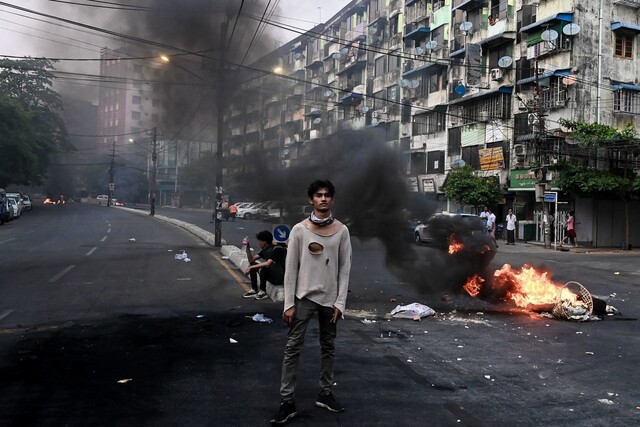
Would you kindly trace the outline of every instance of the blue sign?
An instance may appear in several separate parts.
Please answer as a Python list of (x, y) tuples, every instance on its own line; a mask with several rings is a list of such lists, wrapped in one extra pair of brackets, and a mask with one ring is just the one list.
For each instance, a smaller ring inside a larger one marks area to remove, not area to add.
[(552, 192), (550, 193), (544, 193), (544, 202), (549, 202), (551, 203), (556, 202), (557, 194), (557, 193)]
[(279, 243), (284, 243), (289, 239), (290, 231), (291, 231), (288, 225), (282, 224), (278, 224), (280, 225), (275, 225), (273, 228), (273, 232), (274, 240)]

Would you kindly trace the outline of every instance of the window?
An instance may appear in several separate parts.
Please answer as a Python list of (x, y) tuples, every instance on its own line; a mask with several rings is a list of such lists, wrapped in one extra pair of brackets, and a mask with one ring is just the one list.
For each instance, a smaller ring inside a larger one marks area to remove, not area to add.
[(614, 99), (613, 108), (614, 112), (621, 113), (640, 114), (640, 91), (634, 91), (625, 89), (621, 89), (614, 92)]
[(634, 36), (629, 34), (619, 31), (615, 33), (615, 43), (614, 56), (629, 59), (633, 59), (633, 42)]
[(141, 104), (142, 98), (139, 96), (133, 96), (132, 99), (132, 104)]
[(413, 135), (426, 135), (444, 131), (446, 127), (446, 118), (444, 113), (440, 112), (431, 112), (422, 114), (413, 116), (413, 122), (412, 131)]
[(386, 56), (382, 56), (382, 57), (376, 59), (375, 62), (375, 75), (377, 76), (381, 76), (386, 73)]
[(132, 111), (131, 116), (132, 120), (140, 120), (141, 118), (141, 112), (137, 111)]

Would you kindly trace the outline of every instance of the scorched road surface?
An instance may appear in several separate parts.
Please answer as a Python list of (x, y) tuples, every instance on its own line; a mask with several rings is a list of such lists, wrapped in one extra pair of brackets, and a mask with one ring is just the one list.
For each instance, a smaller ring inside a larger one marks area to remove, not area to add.
[[(12, 251), (0, 250), (0, 425), (12, 426), (266, 426), (277, 407), (280, 367), (287, 332), (280, 319), (282, 304), (243, 299), (237, 274), (215, 258), (218, 254), (179, 229), (154, 218), (103, 207), (71, 204), (47, 210), (8, 230), (1, 241), (12, 238)], [(637, 307), (638, 291), (631, 272), (623, 272), (618, 292), (625, 295), (623, 315), (591, 323), (562, 322), (461, 297), (435, 307), (439, 315), (420, 321), (385, 319), (383, 313), (365, 312), (376, 296), (355, 280), (346, 319), (339, 322), (335, 393), (347, 410), (335, 415), (313, 405), (317, 391), (318, 331), (315, 322), (308, 332), (297, 392), (298, 415), (290, 425), (409, 426), (495, 426), (638, 425), (640, 419), (637, 366), (640, 361), (637, 328)], [(379, 296), (381, 306), (394, 306), (387, 295), (400, 295), (398, 303), (414, 302), (405, 290), (390, 289), (388, 294)], [(271, 323), (256, 323), (250, 318), (259, 312), (275, 320)], [(174, 260), (175, 252), (186, 249), (191, 263)], [(358, 301), (367, 293), (364, 306)]]

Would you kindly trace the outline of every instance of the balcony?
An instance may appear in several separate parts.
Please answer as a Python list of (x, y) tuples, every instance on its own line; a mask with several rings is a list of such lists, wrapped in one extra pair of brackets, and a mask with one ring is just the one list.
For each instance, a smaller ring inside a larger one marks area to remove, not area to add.
[(626, 6), (637, 9), (640, 8), (640, 0), (613, 0), (613, 4), (619, 4), (625, 6)]

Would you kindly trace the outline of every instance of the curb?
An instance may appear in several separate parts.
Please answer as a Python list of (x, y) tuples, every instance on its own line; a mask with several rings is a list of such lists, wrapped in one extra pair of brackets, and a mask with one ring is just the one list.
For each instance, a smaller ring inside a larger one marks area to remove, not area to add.
[[(156, 215), (152, 217), (169, 223), (186, 230), (200, 239), (210, 246), (215, 247), (215, 235), (192, 224), (179, 220), (160, 215)], [(228, 257), (229, 261), (243, 273), (249, 265), (247, 258), (240, 248), (232, 245), (227, 245), (225, 240), (222, 238), (222, 245), (220, 249), (222, 256)], [(267, 282), (266, 291), (270, 299), (275, 302), (284, 302), (284, 288), (281, 286), (275, 286)], [(139, 210), (125, 207), (118, 208), (143, 215), (150, 216), (148, 211)]]

